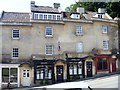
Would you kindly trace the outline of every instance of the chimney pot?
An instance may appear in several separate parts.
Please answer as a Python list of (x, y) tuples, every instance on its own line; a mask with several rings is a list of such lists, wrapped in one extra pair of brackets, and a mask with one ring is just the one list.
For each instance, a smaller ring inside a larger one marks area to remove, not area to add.
[(60, 7), (60, 3), (54, 3), (53, 6), (54, 4), (54, 8), (58, 9)]
[(31, 7), (34, 7), (35, 5), (35, 1), (31, 1)]

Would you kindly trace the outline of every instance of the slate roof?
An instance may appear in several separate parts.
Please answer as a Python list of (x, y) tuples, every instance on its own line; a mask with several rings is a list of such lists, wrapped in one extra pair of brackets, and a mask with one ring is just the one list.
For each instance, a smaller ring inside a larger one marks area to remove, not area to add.
[(2, 19), (1, 21), (4, 22), (30, 22), (30, 13), (26, 13), (16, 12), (3, 12)]
[[(97, 14), (99, 13), (95, 12), (91, 12), (89, 11), (83, 14), (83, 15), (86, 19), (90, 20), (92, 18), (96, 18), (98, 17), (93, 17)], [(109, 17), (107, 16), (106, 16), (106, 13), (103, 19), (109, 19), (110, 15)]]
[(32, 12), (46, 12), (55, 13), (59, 13), (59, 10), (55, 8), (48, 6), (32, 6), (31, 9)]

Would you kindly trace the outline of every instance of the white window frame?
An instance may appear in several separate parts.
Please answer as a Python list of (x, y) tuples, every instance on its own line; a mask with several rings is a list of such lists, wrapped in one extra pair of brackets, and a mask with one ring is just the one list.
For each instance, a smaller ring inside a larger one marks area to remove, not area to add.
[(52, 20), (52, 15), (48, 15), (48, 20)]
[(61, 16), (59, 15), (57, 15), (57, 20), (61, 20)]
[[(18, 59), (19, 58), (19, 48), (15, 47), (13, 48), (12, 49), (12, 59)], [(18, 56), (14, 56), (14, 54), (18, 54)], [(14, 50), (17, 49), (18, 49), (18, 50)]]
[(44, 14), (43, 16), (43, 14), (39, 14), (39, 19), (43, 19)]
[(56, 15), (53, 15), (53, 20), (56, 20)]
[[(13, 29), (12, 32), (12, 38), (15, 39), (20, 39), (20, 30), (18, 29)], [(17, 35), (18, 33), (18, 37), (15, 37), (15, 33)], [(16, 32), (17, 31), (19, 32)]]
[(103, 25), (102, 28), (102, 33), (108, 33), (108, 26)]
[(103, 18), (102, 14), (98, 14), (98, 18), (102, 19)]
[(103, 43), (103, 50), (109, 50), (109, 41), (108, 40), (104, 40)]
[(46, 45), (45, 48), (45, 54), (48, 55), (53, 55), (53, 45)]
[(76, 35), (80, 36), (78, 35), (83, 35), (83, 30), (82, 26), (77, 25), (76, 28), (76, 33), (75, 31)]
[[(45, 30), (45, 36), (48, 37), (53, 37), (53, 28), (51, 27), (46, 27)], [(50, 28), (51, 30), (51, 34), (46, 33), (48, 32), (48, 28), (50, 32)]]
[(48, 19), (48, 15), (46, 14), (43, 15), (44, 20), (47, 20)]
[(83, 42), (80, 42), (76, 44), (76, 52), (81, 53), (83, 52)]
[(39, 16), (39, 14), (38, 13), (34, 13), (34, 19), (37, 20), (38, 20)]

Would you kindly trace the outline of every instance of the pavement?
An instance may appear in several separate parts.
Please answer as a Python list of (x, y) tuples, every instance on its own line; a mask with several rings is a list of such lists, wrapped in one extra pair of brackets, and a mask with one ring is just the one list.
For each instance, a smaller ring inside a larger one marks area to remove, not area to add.
[[(104, 90), (111, 90), (110, 88), (114, 88), (112, 90), (114, 89), (114, 90), (118, 90), (119, 87), (119, 90), (120, 90), (120, 71), (118, 71), (118, 72), (106, 74), (96, 75), (92, 77), (85, 78), (81, 80), (74, 81), (72, 82), (76, 82), (80, 81), (78, 82), (84, 81), (86, 83), (92, 88), (97, 88), (97, 90), (103, 90), (98, 88), (107, 88)], [(4, 89), (7, 90), (34, 90), (34, 87), (36, 86), (33, 86), (29, 87), (22, 87), (11, 89)], [(40, 87), (42, 86), (37, 86)], [(63, 83), (65, 83), (64, 81)], [(39, 88), (38, 90), (40, 90)], [(94, 90), (96, 89), (92, 89)]]

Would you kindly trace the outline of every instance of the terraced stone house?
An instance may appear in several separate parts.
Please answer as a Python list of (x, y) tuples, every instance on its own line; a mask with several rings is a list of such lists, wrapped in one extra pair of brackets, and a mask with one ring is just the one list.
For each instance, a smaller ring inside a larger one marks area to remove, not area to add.
[(66, 81), (78, 80), (100, 74), (115, 72), (118, 68), (117, 61), (117, 56), (116, 52), (118, 49), (118, 36), (117, 32), (118, 32), (117, 20), (111, 18), (105, 11), (105, 9), (101, 8), (98, 9), (98, 12), (92, 12), (86, 11), (81, 7), (77, 8), (76, 12), (70, 12), (60, 11), (59, 6), (60, 8), (60, 3), (54, 3), (54, 7), (46, 6), (37, 6), (34, 1), (31, 1), (31, 13), (19, 12), (7, 12), (3, 11), (0, 17), (0, 28), (1, 26), (0, 33), (1, 43), (0, 50), (1, 48), (0, 56), (1, 54), (0, 71), (0, 87), (3, 88), (7, 87), (9, 82), (12, 87), (29, 86), (36, 85), (40, 85), (46, 83), (52, 83)]

